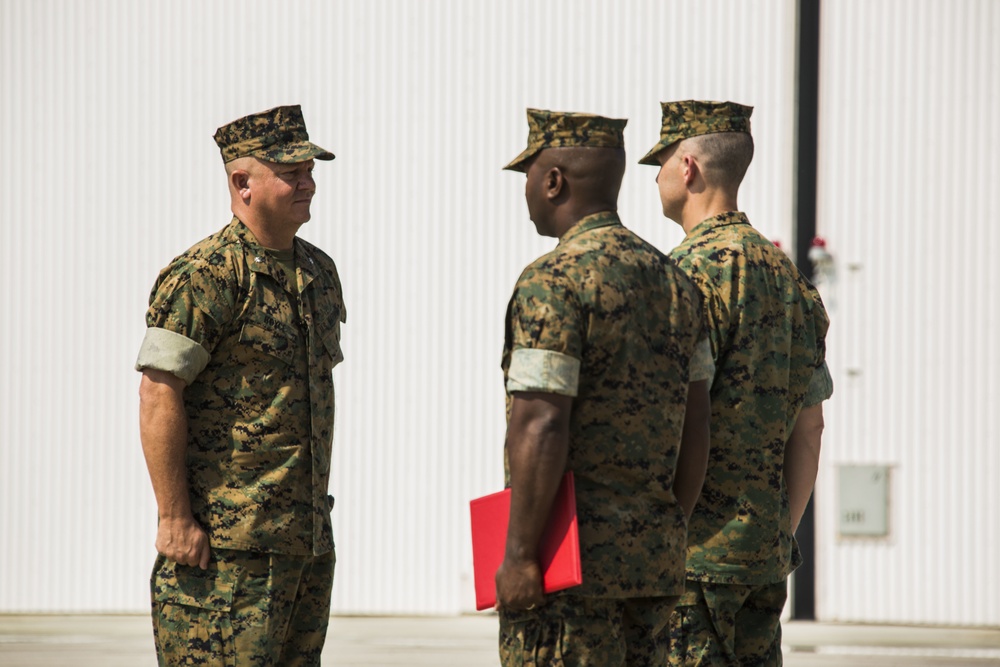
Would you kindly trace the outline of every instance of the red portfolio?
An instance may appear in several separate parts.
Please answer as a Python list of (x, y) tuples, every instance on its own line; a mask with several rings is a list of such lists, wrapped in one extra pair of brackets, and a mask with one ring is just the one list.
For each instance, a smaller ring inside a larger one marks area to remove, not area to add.
[[(540, 556), (540, 565), (543, 572), (543, 590), (548, 593), (565, 589), (582, 583), (582, 576), (574, 482), (572, 471), (568, 471), (563, 478), (554, 501), (549, 521), (543, 534)], [(470, 501), (473, 561), (476, 598), (476, 609), (481, 610), (495, 607), (496, 599), (495, 575), (504, 558), (510, 508), (510, 488)]]

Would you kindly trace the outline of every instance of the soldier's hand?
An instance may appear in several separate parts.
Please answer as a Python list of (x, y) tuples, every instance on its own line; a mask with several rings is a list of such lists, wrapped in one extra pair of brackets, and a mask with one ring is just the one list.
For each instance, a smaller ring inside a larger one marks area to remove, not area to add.
[(192, 517), (185, 518), (160, 518), (155, 545), (158, 552), (168, 559), (183, 565), (198, 566), (202, 569), (207, 569), (209, 562), (210, 552), (209, 539), (207, 534), (197, 521)]
[(530, 610), (544, 603), (544, 595), (542, 585), (542, 573), (537, 561), (531, 560), (516, 561), (506, 557), (497, 572), (495, 578), (497, 594), (497, 602), (495, 608), (513, 611)]

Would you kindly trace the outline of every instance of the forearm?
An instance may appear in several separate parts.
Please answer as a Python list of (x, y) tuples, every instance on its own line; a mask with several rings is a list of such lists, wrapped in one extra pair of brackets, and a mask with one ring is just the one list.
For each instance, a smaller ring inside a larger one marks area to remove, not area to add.
[(818, 470), (822, 434), (824, 426), (822, 403), (803, 408), (796, 422), (786, 446), (784, 458), (784, 477), (789, 503), (792, 533), (796, 531), (812, 493)]
[(168, 373), (148, 370), (144, 373), (140, 388), (140, 438), (158, 509), (160, 519), (185, 519), (191, 517), (191, 509), (186, 470), (186, 459), (188, 428), (182, 395), (183, 382)]
[(710, 445), (710, 400), (707, 381), (697, 381), (690, 385), (679, 454), (677, 460), (673, 488), (674, 495), (689, 519), (700, 496), (705, 477)]
[(522, 560), (536, 560), (539, 543), (550, 513), (551, 506), (565, 468), (569, 445), (568, 408), (565, 414), (547, 409), (546, 400), (527, 394), (519, 394), (513, 405), (507, 443), (511, 490), (511, 504), (506, 553), (507, 558)]

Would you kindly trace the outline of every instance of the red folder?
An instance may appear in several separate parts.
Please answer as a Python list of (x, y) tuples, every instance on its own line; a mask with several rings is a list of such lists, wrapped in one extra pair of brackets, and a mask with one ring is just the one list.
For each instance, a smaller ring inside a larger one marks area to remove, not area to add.
[[(543, 591), (549, 593), (565, 589), (582, 583), (582, 575), (573, 473), (568, 470), (564, 475), (554, 500), (549, 520), (544, 532), (540, 552), (540, 564), (543, 574)], [(477, 610), (494, 608), (496, 600), (495, 575), (504, 558), (510, 511), (510, 488), (470, 501), (473, 561)]]

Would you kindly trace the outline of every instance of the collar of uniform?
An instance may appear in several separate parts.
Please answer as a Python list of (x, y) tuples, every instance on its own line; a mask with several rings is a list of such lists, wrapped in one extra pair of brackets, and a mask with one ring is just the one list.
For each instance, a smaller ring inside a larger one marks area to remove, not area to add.
[(560, 238), (559, 243), (561, 244), (579, 235), (596, 228), (622, 224), (616, 211), (604, 211), (589, 215), (581, 219)]
[(310, 247), (311, 246), (297, 237), (294, 240), (296, 267), (301, 277), (302, 289), (303, 289), (314, 280), (320, 271), (319, 264)]
[(738, 211), (729, 211), (704, 220), (691, 229), (687, 236), (692, 237), (706, 233), (716, 228), (730, 225), (741, 224), (749, 224), (749, 221), (745, 213)]
[[(287, 282), (285, 271), (274, 265), (275, 260), (271, 255), (258, 241), (251, 230), (240, 220), (234, 216), (232, 226), (235, 235), (247, 250), (248, 254), (253, 257), (249, 261), (250, 271), (264, 273), (272, 277), (287, 290), (291, 287)], [(296, 265), (302, 264), (298, 259), (301, 255), (301, 243), (295, 238)], [(313, 278), (311, 272), (303, 284), (308, 284)], [(292, 292), (298, 291), (292, 288)]]
[[(268, 255), (266, 249), (259, 243), (251, 230), (238, 218), (234, 216), (231, 223), (231, 228), (235, 236), (244, 246), (248, 248), (249, 253), (255, 256), (255, 258), (265, 258)], [(263, 263), (263, 259), (259, 261), (256, 260), (250, 264), (259, 265)]]
[[(250, 266), (252, 271), (264, 272), (278, 280), (284, 285), (286, 281), (284, 272), (273, 265), (272, 257), (258, 241), (249, 228), (240, 220), (234, 216), (232, 222), (232, 227), (236, 236), (240, 240), (253, 256)], [(316, 278), (320, 270), (316, 259), (308, 244), (297, 237), (293, 239), (295, 254), (295, 263), (297, 271), (301, 274), (303, 289)]]

